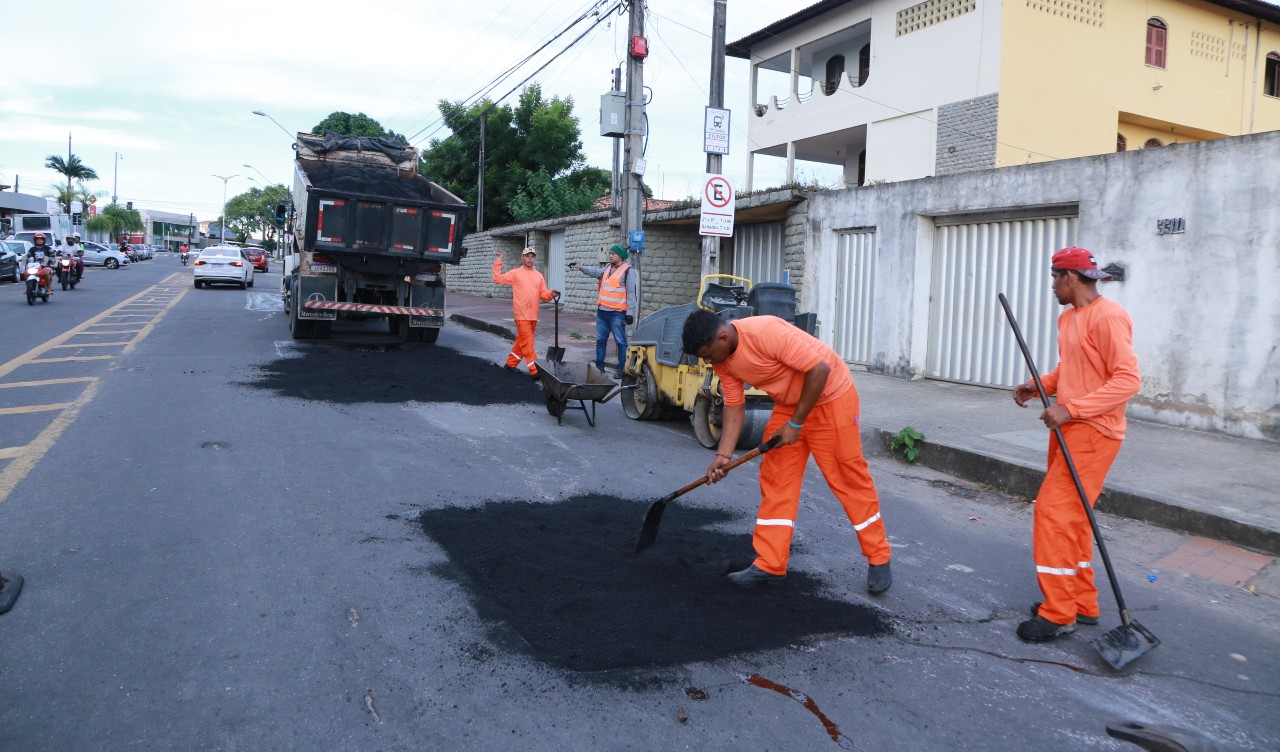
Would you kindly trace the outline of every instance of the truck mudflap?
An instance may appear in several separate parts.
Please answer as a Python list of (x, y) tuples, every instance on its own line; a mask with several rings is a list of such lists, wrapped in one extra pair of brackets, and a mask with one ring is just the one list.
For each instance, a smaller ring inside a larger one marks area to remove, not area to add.
[(321, 304), (334, 302), (337, 297), (337, 277), (317, 277), (301, 276), (297, 279), (299, 283), (298, 296), (300, 304), (298, 308), (298, 318), (314, 320), (335, 320), (338, 312), (318, 306)]
[(418, 328), (425, 327), (442, 327), (444, 323), (444, 311), (440, 309), (341, 302), (318, 300), (308, 300), (303, 307), (309, 311), (328, 312), (335, 317), (338, 311), (368, 314), (405, 315), (410, 317), (410, 326)]

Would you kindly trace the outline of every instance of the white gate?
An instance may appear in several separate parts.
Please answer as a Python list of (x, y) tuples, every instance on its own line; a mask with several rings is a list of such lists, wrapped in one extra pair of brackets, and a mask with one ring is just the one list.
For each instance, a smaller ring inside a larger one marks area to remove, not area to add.
[(769, 224), (741, 225), (735, 228), (734, 236), (733, 275), (746, 278), (754, 284), (762, 282), (783, 282), (782, 223), (771, 223)]
[(1074, 215), (1041, 218), (947, 224), (938, 220), (933, 259), (929, 339), (925, 373), (929, 378), (1008, 388), (1029, 379), (1029, 372), (997, 298), (998, 293), (1006, 294), (1040, 372), (1047, 372), (1057, 365), (1056, 319), (1061, 310), (1052, 293), (1049, 261), (1053, 252), (1076, 243), (1078, 219)]
[(875, 243), (876, 236), (874, 228), (863, 228), (856, 230), (841, 232), (839, 236), (835, 296), (835, 319), (832, 326), (833, 348), (845, 361), (866, 364), (872, 359), (871, 338), (873, 324)]
[(546, 272), (545, 276), (548, 288), (563, 291), (565, 283), (565, 230), (561, 230), (548, 233), (548, 244)]

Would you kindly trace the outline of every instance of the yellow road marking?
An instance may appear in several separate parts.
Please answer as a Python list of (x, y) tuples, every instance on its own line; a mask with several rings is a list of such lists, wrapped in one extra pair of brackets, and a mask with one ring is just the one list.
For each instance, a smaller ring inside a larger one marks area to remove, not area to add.
[(71, 348), (94, 347), (124, 346), (129, 344), (129, 342), (109, 342), (101, 343), (95, 342), (93, 343), (81, 343), (57, 345), (49, 349)]
[[(19, 368), (31, 364), (114, 359), (117, 355), (46, 358), (40, 357), (56, 348), (66, 347), (71, 338), (87, 334), (135, 334), (124, 346), (120, 355), (132, 352), (166, 314), (188, 292), (186, 288), (166, 292), (166, 297), (157, 297), (158, 284), (91, 318), (0, 366), (0, 380)], [(0, 458), (13, 460), (0, 472), (0, 504), (4, 501), (49, 451), (67, 428), (74, 422), (82, 410), (98, 393), (100, 382), (99, 377), (76, 377), (0, 384), (0, 388), (54, 384), (85, 383), (85, 387), (74, 401), (63, 404), (61, 411), (27, 447), (0, 448)], [(90, 331), (101, 326), (120, 326), (105, 320), (143, 299), (164, 305), (142, 328), (132, 330)], [(0, 414), (37, 411), (42, 408), (52, 410), (58, 407), (45, 405), (26, 408), (11, 408), (0, 410)], [(170, 276), (166, 281), (178, 279), (176, 274)]]
[(31, 364), (40, 364), (66, 362), (106, 360), (113, 359), (116, 355), (102, 355), (98, 356), (73, 356), (54, 358), (50, 358), (34, 359), (28, 362)]
[(0, 415), (7, 415), (22, 414), (60, 410), (70, 407), (74, 403), (67, 403), (55, 403), (40, 405), (4, 408), (0, 408)]
[(98, 379), (94, 380), (88, 384), (81, 394), (67, 409), (62, 412), (21, 452), (0, 472), (0, 504), (4, 501), (52, 447), (65, 430), (75, 421), (84, 405), (95, 397), (99, 389)]
[(70, 378), (61, 378), (19, 382), (0, 383), (0, 389), (9, 388), (31, 387), (64, 384), (90, 382), (96, 380), (96, 377), (72, 377)]

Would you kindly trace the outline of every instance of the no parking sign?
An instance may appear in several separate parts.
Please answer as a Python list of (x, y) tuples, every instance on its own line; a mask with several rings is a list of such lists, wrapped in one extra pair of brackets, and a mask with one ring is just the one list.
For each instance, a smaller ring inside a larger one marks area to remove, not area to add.
[(701, 206), (700, 225), (699, 229), (700, 235), (731, 237), (733, 230), (736, 194), (730, 182), (724, 176), (715, 174), (705, 175)]

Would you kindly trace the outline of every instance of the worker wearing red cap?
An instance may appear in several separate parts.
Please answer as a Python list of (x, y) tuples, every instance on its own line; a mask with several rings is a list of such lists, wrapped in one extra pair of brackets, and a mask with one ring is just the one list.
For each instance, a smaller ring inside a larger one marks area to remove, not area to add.
[(761, 499), (753, 536), (756, 558), (748, 568), (728, 575), (731, 583), (743, 587), (778, 581), (785, 578), (805, 469), (811, 454), (852, 524), (868, 565), (867, 588), (872, 595), (882, 593), (891, 587), (890, 552), (875, 485), (862, 452), (859, 424), (859, 398), (847, 365), (831, 347), (784, 320), (774, 316), (755, 316), (727, 322), (709, 310), (696, 310), (686, 320), (682, 334), (683, 351), (709, 362), (719, 377), (724, 399), (721, 441), (707, 472), (708, 481), (715, 483), (724, 476), (723, 467), (730, 462), (745, 419), (744, 382), (764, 391), (774, 400), (773, 412), (765, 428), (765, 436), (781, 436), (780, 445), (764, 455), (760, 471)]
[[(1047, 395), (1056, 395), (1055, 403), (1041, 412), (1040, 419), (1049, 429), (1060, 428), (1090, 504), (1096, 501), (1111, 465), (1119, 451), (1126, 429), (1125, 406), (1141, 387), (1138, 361), (1132, 345), (1132, 322), (1124, 308), (1099, 294), (1096, 281), (1111, 279), (1111, 275), (1099, 269), (1093, 255), (1085, 249), (1072, 247), (1057, 251), (1051, 259), (1052, 288), (1059, 305), (1068, 306), (1058, 319), (1059, 365), (1041, 378)], [(1075, 631), (1077, 624), (1097, 625), (1100, 612), (1092, 565), (1093, 545), (1090, 523), (1056, 438), (1049, 439), (1048, 470), (1035, 500), (1033, 523), (1033, 554), (1043, 601), (1031, 607), (1031, 618), (1019, 624), (1016, 634), (1026, 641), (1045, 642)], [(1017, 385), (1012, 396), (1020, 407), (1038, 394), (1034, 381)]]
[(535, 336), (540, 302), (551, 301), (558, 295), (557, 291), (548, 289), (543, 274), (534, 268), (537, 252), (531, 247), (526, 247), (522, 253), (522, 265), (507, 272), (502, 273), (502, 254), (496, 255), (492, 269), (493, 284), (513, 286), (512, 296), (513, 314), (517, 328), (517, 336), (511, 352), (508, 356), (504, 367), (510, 371), (514, 371), (522, 359), (526, 362), (530, 376), (538, 380), (538, 368), (536, 364)]

